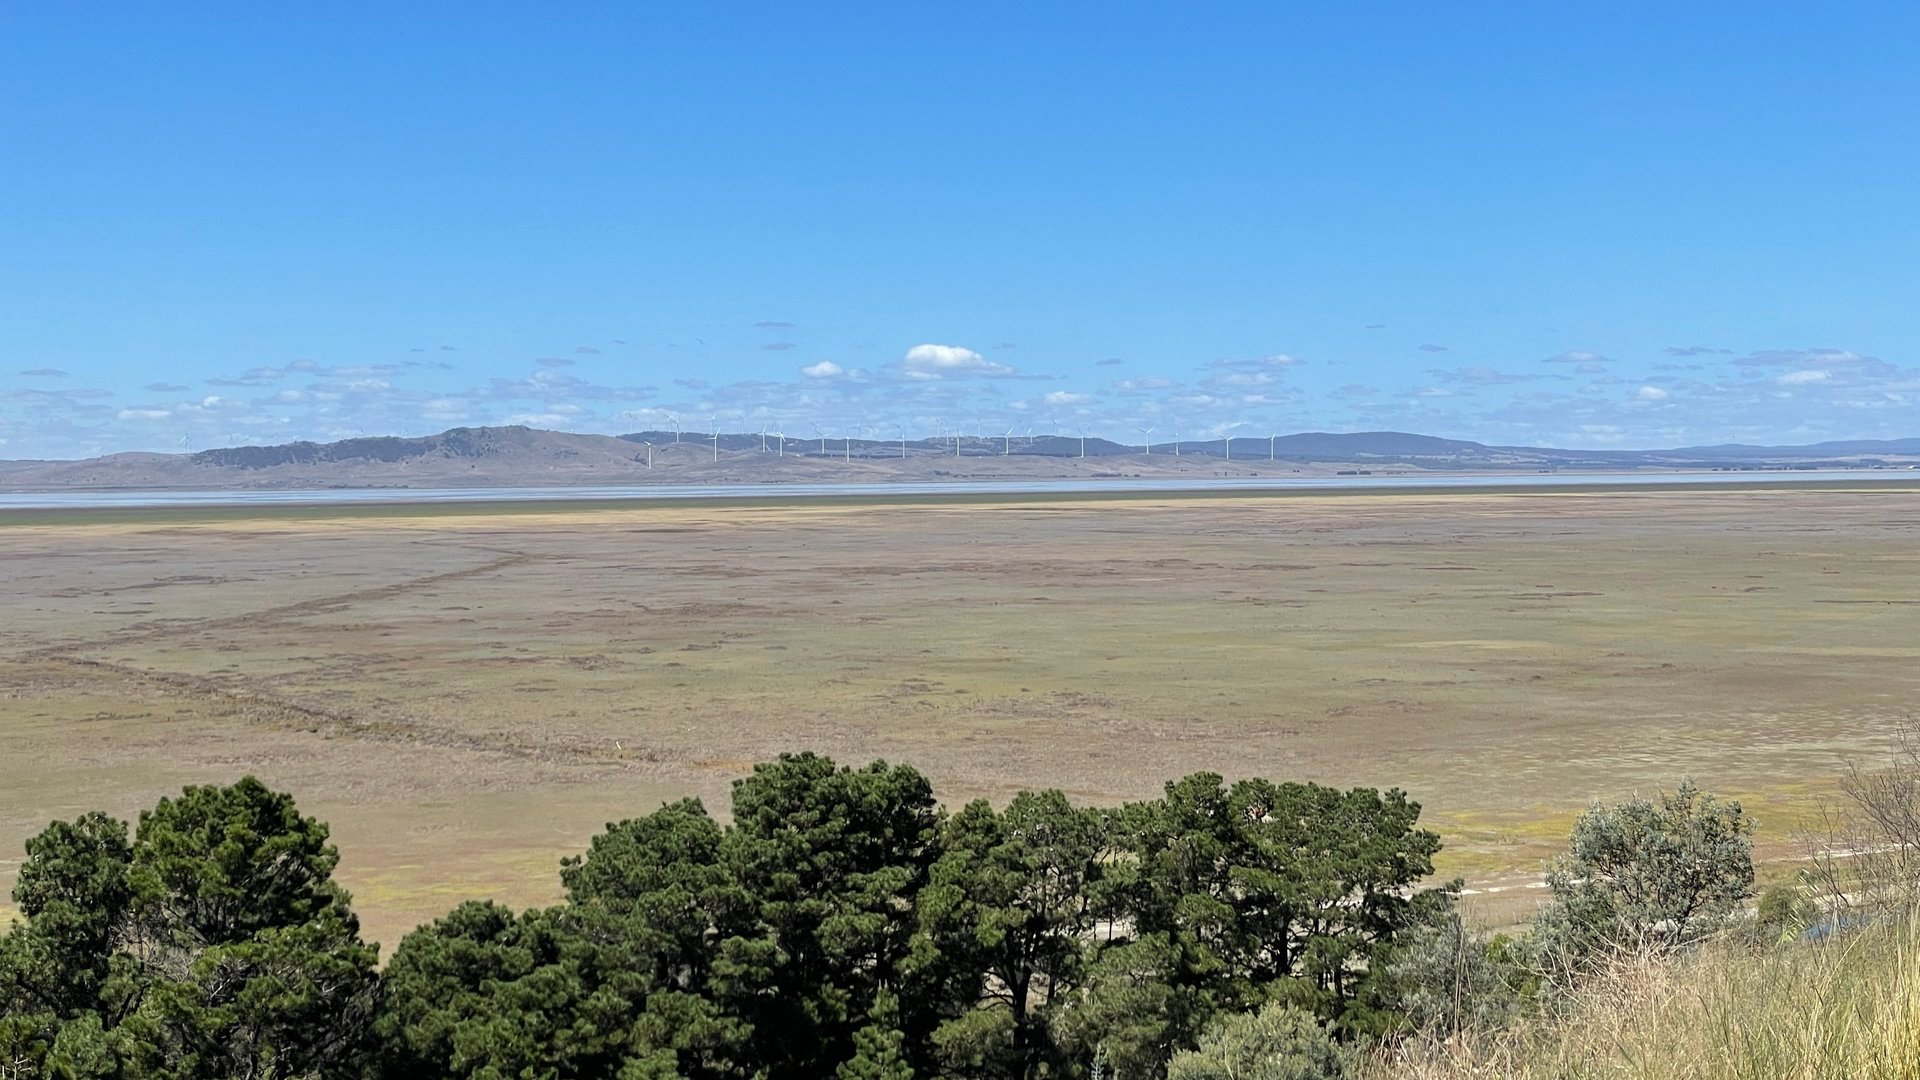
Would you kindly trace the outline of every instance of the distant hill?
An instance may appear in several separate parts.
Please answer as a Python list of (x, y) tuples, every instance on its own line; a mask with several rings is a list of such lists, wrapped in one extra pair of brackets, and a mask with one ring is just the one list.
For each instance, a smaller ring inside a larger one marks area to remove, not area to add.
[(505, 427), (461, 427), (423, 437), (376, 437), (211, 449), (189, 454), (123, 453), (76, 461), (0, 461), (0, 485), (13, 490), (207, 488), (307, 489), (350, 488), (931, 481), (950, 479), (1028, 480), (1121, 477), (1312, 475), (1581, 470), (1810, 468), (1822, 465), (1920, 465), (1920, 439), (1836, 441), (1802, 446), (1767, 447), (1738, 444), (1657, 450), (1579, 450), (1491, 445), (1404, 432), (1306, 432), (1264, 437), (1156, 442), (1150, 447), (1062, 435), (965, 436), (898, 441), (813, 435), (804, 439), (767, 434), (646, 431), (614, 436)]
[(512, 426), (495, 428), (454, 428), (436, 435), (420, 437), (364, 437), (323, 444), (305, 441), (279, 445), (211, 449), (191, 454), (189, 460), (195, 466), (249, 470), (362, 462), (394, 463), (430, 457), (451, 460), (492, 460), (514, 458), (570, 459), (585, 454), (610, 452), (603, 436), (586, 436)]
[(1790, 456), (1804, 457), (1907, 456), (1920, 455), (1920, 437), (1894, 440), (1870, 440), (1832, 441), (1806, 445), (1773, 447), (1742, 444), (1728, 444), (1682, 448), (1669, 453), (1729, 459), (1773, 459)]

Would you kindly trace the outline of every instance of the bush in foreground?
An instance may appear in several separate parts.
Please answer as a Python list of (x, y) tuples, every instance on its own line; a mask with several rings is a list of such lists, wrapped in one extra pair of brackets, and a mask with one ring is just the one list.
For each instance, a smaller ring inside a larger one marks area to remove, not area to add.
[(1576, 821), (1567, 855), (1551, 864), (1546, 880), (1553, 896), (1535, 921), (1530, 937), (1539, 959), (1556, 983), (1564, 987), (1624, 951), (1668, 952), (1689, 946), (1724, 928), (1753, 890), (1752, 824), (1738, 803), (1718, 799), (1687, 782), (1655, 801), (1637, 797), (1614, 806), (1593, 806)]
[(1375, 1063), (1372, 1076), (1432, 1080), (1557, 1080), (1592, 1077), (1638, 1080), (1746, 1080), (1780, 1077), (1801, 1080), (1907, 1080), (1920, 1075), (1920, 913), (1910, 912), (1847, 933), (1774, 945), (1754, 945), (1751, 938), (1734, 934), (1676, 958), (1644, 954), (1623, 958), (1576, 989), (1553, 1015), (1524, 1020), (1505, 1032), (1473, 1035), (1442, 1043), (1409, 1043)]
[(1167, 1080), (1342, 1080), (1355, 1074), (1361, 1061), (1357, 1052), (1340, 1044), (1309, 1012), (1275, 1002), (1254, 1013), (1228, 1015), (1212, 1023), (1199, 1039), (1196, 1049), (1175, 1054), (1168, 1067)]

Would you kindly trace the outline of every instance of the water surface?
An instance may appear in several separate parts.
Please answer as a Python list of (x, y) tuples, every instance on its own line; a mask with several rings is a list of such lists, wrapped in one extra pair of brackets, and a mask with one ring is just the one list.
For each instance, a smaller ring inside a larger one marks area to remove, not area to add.
[(962, 494), (995, 495), (1102, 492), (1171, 493), (1194, 491), (1236, 491), (1499, 488), (1761, 484), (1843, 480), (1920, 481), (1920, 472), (1884, 469), (1825, 469), (1716, 472), (1615, 473), (1467, 474), (1281, 477), (842, 483), (764, 483), (517, 487), (237, 490), (164, 490), (0, 492), (0, 510), (172, 507), (204, 507), (611, 500), (779, 498)]

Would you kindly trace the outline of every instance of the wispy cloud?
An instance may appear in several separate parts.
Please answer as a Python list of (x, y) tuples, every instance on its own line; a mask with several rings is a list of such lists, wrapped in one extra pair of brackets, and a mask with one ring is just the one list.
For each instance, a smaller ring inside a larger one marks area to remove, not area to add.
[(1805, 369), (1781, 374), (1775, 381), (1782, 385), (1793, 386), (1824, 382), (1831, 380), (1833, 376), (1831, 372), (1824, 370)]
[[(1298, 353), (1280, 352), (1187, 362), (1130, 360), (1148, 371), (1126, 378), (1102, 376), (1097, 389), (1069, 383), (1071, 362), (1022, 373), (997, 351), (928, 342), (903, 351), (891, 364), (854, 366), (855, 346), (816, 362), (776, 361), (759, 347), (786, 341), (775, 326), (767, 335), (713, 345), (676, 365), (647, 356), (632, 366), (669, 365), (658, 375), (666, 390), (585, 376), (584, 352), (534, 358), (503, 370), (478, 344), (460, 358), (304, 358), (127, 387), (135, 396), (117, 399), (111, 389), (17, 382), (0, 390), (0, 435), (10, 455), (72, 456), (126, 448), (175, 449), (183, 439), (214, 446), (236, 437), (260, 443), (347, 437), (362, 433), (421, 434), (451, 426), (520, 422), (610, 433), (634, 429), (623, 417), (659, 409), (702, 418), (716, 412), (740, 425), (817, 423), (834, 429), (898, 423), (917, 433), (955, 425), (1002, 429), (1014, 418), (1059, 415), (1111, 436), (1138, 426), (1180, 424), (1183, 434), (1245, 425), (1278, 430), (1414, 430), (1508, 444), (1650, 446), (1725, 441), (1772, 442), (1920, 434), (1920, 370), (1911, 362), (1838, 347), (1762, 349), (1739, 356), (1711, 346), (1671, 346), (1635, 363), (1588, 349), (1547, 357), (1524, 354), (1406, 374), (1385, 361), (1354, 354), (1306, 363)], [(728, 380), (693, 376), (726, 369), (733, 361), (760, 376)], [(1021, 379), (1056, 379), (1054, 386), (1020, 394)], [(1080, 361), (1084, 367), (1119, 368), (1120, 356)]]
[(1479, 386), (1509, 385), (1533, 381), (1540, 377), (1535, 375), (1506, 372), (1485, 365), (1473, 365), (1446, 369), (1430, 369), (1428, 373), (1441, 382), (1464, 385)]

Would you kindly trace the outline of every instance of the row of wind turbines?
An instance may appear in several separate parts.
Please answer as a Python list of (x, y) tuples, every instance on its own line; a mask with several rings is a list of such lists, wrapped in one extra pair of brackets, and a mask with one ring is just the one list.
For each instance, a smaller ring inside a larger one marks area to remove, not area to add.
[[(1031, 425), (1021, 432), (1015, 424), (1000, 435), (968, 436), (958, 426), (950, 431), (942, 420), (938, 425), (939, 432), (935, 439), (918, 441), (933, 444), (933, 448), (945, 455), (950, 444), (952, 457), (962, 456), (962, 439), (981, 438), (990, 446), (997, 437), (1002, 443), (1000, 456), (1010, 456), (1015, 437), (1024, 438), (1030, 447), (1034, 442)], [(781, 425), (770, 431), (768, 424), (759, 429), (760, 452), (783, 457), (789, 440), (802, 445), (810, 440), (790, 439)], [(841, 454), (846, 462), (851, 463), (855, 429), (849, 428), (835, 440), (816, 424), (810, 424), (815, 438), (819, 439), (819, 456), (830, 456), (829, 441), (842, 442)], [(716, 413), (710, 416), (710, 432), (702, 441), (711, 443), (711, 462), (719, 462), (721, 434)], [(900, 459), (908, 458), (910, 441), (904, 425), (892, 425), (899, 444)], [(1134, 429), (1143, 435), (1145, 456), (1153, 454), (1152, 436), (1157, 427), (1143, 427)], [(673, 444), (681, 444), (683, 432), (678, 415), (666, 413), (673, 432)], [(1181, 457), (1182, 442), (1177, 425), (1171, 431), (1171, 456)], [(863, 427), (868, 435), (860, 441), (884, 445), (891, 444), (876, 437), (882, 428)], [(1087, 458), (1085, 428), (1078, 428), (1078, 458)], [(647, 451), (646, 467), (654, 467), (655, 443), (641, 440)], [(1277, 460), (1275, 450), (1279, 434), (1269, 435), (1267, 461)], [(1223, 439), (1224, 458), (1231, 462), (1233, 437)], [(1060, 438), (1059, 422), (1055, 420), (1053, 438)], [(769, 436), (774, 442), (769, 449)]]

